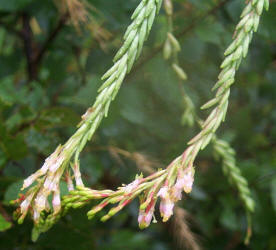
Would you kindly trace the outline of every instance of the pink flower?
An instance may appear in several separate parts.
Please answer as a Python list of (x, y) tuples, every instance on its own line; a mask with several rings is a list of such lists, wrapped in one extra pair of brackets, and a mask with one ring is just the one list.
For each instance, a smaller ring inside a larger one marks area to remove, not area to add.
[(172, 200), (168, 199), (162, 199), (160, 203), (160, 213), (163, 219), (163, 222), (165, 222), (170, 218), (173, 213), (174, 203)]
[(192, 188), (194, 180), (194, 169), (191, 167), (190, 167), (184, 170), (184, 177), (183, 175), (184, 183), (185, 183), (183, 188), (186, 193), (190, 193), (192, 190)]
[(173, 200), (176, 201), (181, 200), (182, 196), (182, 188), (178, 188), (176, 184), (172, 189), (172, 191), (171, 195)]
[(185, 189), (183, 190), (187, 193), (190, 193), (192, 189), (192, 187), (194, 180), (194, 169), (191, 167), (189, 167), (184, 170), (180, 170), (176, 183), (174, 187), (177, 189)]
[(163, 199), (164, 199), (168, 198), (169, 194), (168, 193), (168, 187), (167, 186), (163, 186), (159, 191), (157, 195), (158, 196), (159, 196)]
[(154, 211), (154, 206), (153, 206), (149, 209), (150, 210), (146, 212), (145, 210), (140, 210), (138, 218), (139, 227), (142, 229), (143, 229), (149, 226), (152, 220)]
[(179, 189), (183, 189), (183, 188), (185, 184), (185, 179), (183, 177), (183, 173), (182, 176), (179, 178), (178, 176), (175, 186), (175, 188)]
[(69, 172), (67, 171), (65, 175), (65, 179), (67, 184), (68, 191), (70, 191), (74, 190), (74, 186), (72, 180), (72, 179)]
[(75, 163), (74, 165), (73, 172), (74, 170), (74, 175), (76, 183), (76, 186), (84, 186), (83, 182), (82, 181), (80, 170), (79, 165), (79, 163)]
[(61, 208), (60, 193), (61, 192), (57, 191), (53, 193), (53, 197), (52, 204), (54, 209), (54, 213), (58, 213), (59, 212)]

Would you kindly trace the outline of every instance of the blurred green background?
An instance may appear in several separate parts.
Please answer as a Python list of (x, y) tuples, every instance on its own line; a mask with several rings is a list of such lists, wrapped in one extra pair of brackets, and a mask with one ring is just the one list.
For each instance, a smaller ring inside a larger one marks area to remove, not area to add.
[[(248, 56), (242, 64), (231, 92), (229, 109), (226, 121), (218, 131), (218, 136), (228, 141), (237, 152), (237, 164), (248, 181), (256, 203), (256, 211), (253, 216), (253, 236), (248, 247), (243, 244), (247, 226), (245, 212), (237, 194), (223, 174), (220, 162), (214, 160), (212, 147), (208, 146), (199, 156), (196, 161), (195, 183), (192, 193), (178, 203), (179, 207), (174, 218), (167, 223), (159, 222), (142, 231), (137, 226), (138, 202), (134, 202), (105, 224), (98, 221), (100, 214), (92, 221), (87, 221), (86, 212), (91, 206), (70, 212), (48, 232), (41, 235), (36, 243), (32, 243), (30, 237), (32, 225), (30, 218), (22, 225), (17, 225), (12, 219), (13, 207), (9, 205), (9, 200), (15, 199), (22, 181), (41, 166), (44, 160), (60, 143), (64, 143), (75, 130), (81, 116), (94, 100), (101, 82), (100, 77), (112, 64), (112, 57), (121, 44), (123, 33), (130, 22), (130, 15), (138, 4), (139, 0), (89, 0), (83, 9), (79, 8), (67, 13), (66, 4), (74, 4), (76, 0), (39, 1), (35, 0), (0, 0), (0, 249), (159, 249), (276, 249), (276, 58), (276, 0), (271, 0), (270, 11), (263, 14), (258, 32), (254, 37)], [(165, 13), (161, 10), (140, 58), (123, 84), (117, 99), (113, 102), (108, 118), (104, 120), (93, 139), (86, 147), (81, 156), (81, 168), (85, 185), (98, 188), (115, 188), (122, 183), (129, 183), (138, 172), (146, 172), (151, 168), (164, 167), (184, 150), (187, 142), (199, 130), (182, 125), (181, 118), (185, 108), (176, 77), (160, 52), (166, 36), (167, 24)], [(244, 4), (242, 0), (175, 0), (174, 22), (175, 30), (181, 45), (180, 64), (189, 76), (184, 86), (203, 118), (208, 112), (199, 111), (199, 107), (212, 97), (211, 87), (215, 83), (224, 51), (231, 40), (232, 34)], [(126, 158), (119, 149), (130, 153)], [(87, 15), (89, 20), (82, 23)]]

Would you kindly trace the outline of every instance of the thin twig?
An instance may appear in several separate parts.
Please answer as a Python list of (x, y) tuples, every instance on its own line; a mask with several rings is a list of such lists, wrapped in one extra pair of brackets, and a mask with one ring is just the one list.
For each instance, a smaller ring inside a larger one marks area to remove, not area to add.
[(42, 60), (44, 55), (47, 51), (53, 41), (57, 36), (62, 29), (66, 22), (69, 16), (68, 13), (65, 13), (60, 19), (57, 25), (54, 29), (49, 35), (49, 37), (48, 37), (39, 51), (35, 59), (36, 64), (40, 64), (40, 63)]
[(22, 37), (24, 45), (24, 49), (27, 61), (28, 75), (29, 80), (33, 80), (36, 79), (37, 75), (37, 66), (34, 62), (34, 53), (33, 34), (30, 25), (30, 17), (28, 14), (24, 13), (22, 15), (23, 24), (22, 33)]

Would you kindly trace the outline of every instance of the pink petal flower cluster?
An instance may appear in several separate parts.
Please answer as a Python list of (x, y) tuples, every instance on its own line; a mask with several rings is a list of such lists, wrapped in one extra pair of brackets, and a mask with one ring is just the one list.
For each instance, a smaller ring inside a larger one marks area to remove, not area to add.
[(143, 229), (149, 226), (152, 220), (154, 211), (154, 205), (153, 205), (147, 210), (140, 210), (138, 218), (139, 227), (142, 229)]
[[(29, 210), (36, 224), (39, 222), (41, 211), (50, 211), (50, 206), (48, 202), (48, 197), (51, 193), (53, 195), (52, 199), (53, 213), (56, 214), (61, 210), (60, 186), (60, 180), (63, 174), (64, 170), (62, 166), (66, 159), (66, 155), (63, 148), (59, 146), (54, 153), (49, 156), (45, 161), (41, 169), (36, 172), (32, 175), (25, 179), (22, 189), (28, 188), (37, 180), (37, 185), (31, 188), (27, 191), (26, 198), (20, 202), (20, 219), (23, 221)], [(74, 174), (75, 181), (77, 186), (84, 186), (82, 181), (78, 163), (75, 163), (72, 167)], [(74, 189), (74, 185), (71, 178), (69, 171), (67, 171), (65, 177), (69, 191)]]
[(158, 197), (159, 195), (161, 199), (160, 206), (159, 211), (160, 209), (160, 213), (163, 219), (163, 222), (166, 222), (171, 216), (173, 214), (174, 202), (172, 199), (171, 195), (169, 194), (169, 190), (167, 186), (163, 186), (159, 191), (157, 195)]

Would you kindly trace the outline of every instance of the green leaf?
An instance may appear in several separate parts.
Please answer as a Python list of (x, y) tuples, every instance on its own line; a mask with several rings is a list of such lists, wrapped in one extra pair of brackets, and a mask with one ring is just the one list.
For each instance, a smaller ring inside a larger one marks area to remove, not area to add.
[(36, 123), (35, 126), (40, 129), (61, 127), (64, 126), (75, 126), (79, 122), (80, 118), (78, 114), (74, 112), (71, 108), (63, 107), (52, 107), (43, 110)]
[(8, 230), (12, 225), (12, 223), (8, 221), (0, 214), (0, 232), (2, 232)]
[(18, 198), (19, 193), (24, 193), (20, 190), (23, 184), (23, 180), (21, 180), (16, 182), (15, 182), (10, 185), (7, 189), (4, 195), (4, 200), (3, 200), (6, 205), (9, 205), (9, 202), (12, 200), (14, 200)]
[(273, 206), (273, 207), (276, 212), (276, 178), (274, 178), (271, 182), (271, 199)]
[(22, 134), (18, 134), (15, 136), (9, 134), (5, 127), (0, 123), (0, 147), (8, 158), (16, 160), (23, 158), (27, 153), (28, 152), (24, 139), (24, 135)]
[(212, 22), (210, 19), (209, 21), (203, 22), (201, 24), (196, 30), (196, 34), (199, 36), (200, 40), (207, 42), (214, 43), (212, 44), (220, 45), (222, 40), (222, 37), (225, 32), (224, 28), (223, 27), (220, 23), (216, 22)]
[(1, 79), (0, 84), (0, 101), (4, 104), (9, 106), (13, 104), (16, 100), (16, 94), (15, 90), (13, 86), (13, 82), (12, 82), (11, 78), (4, 78), (6, 79)]
[(9, 1), (4, 0), (0, 0), (0, 11), (16, 11), (22, 9), (32, 2), (34, 0), (7, 0)]

